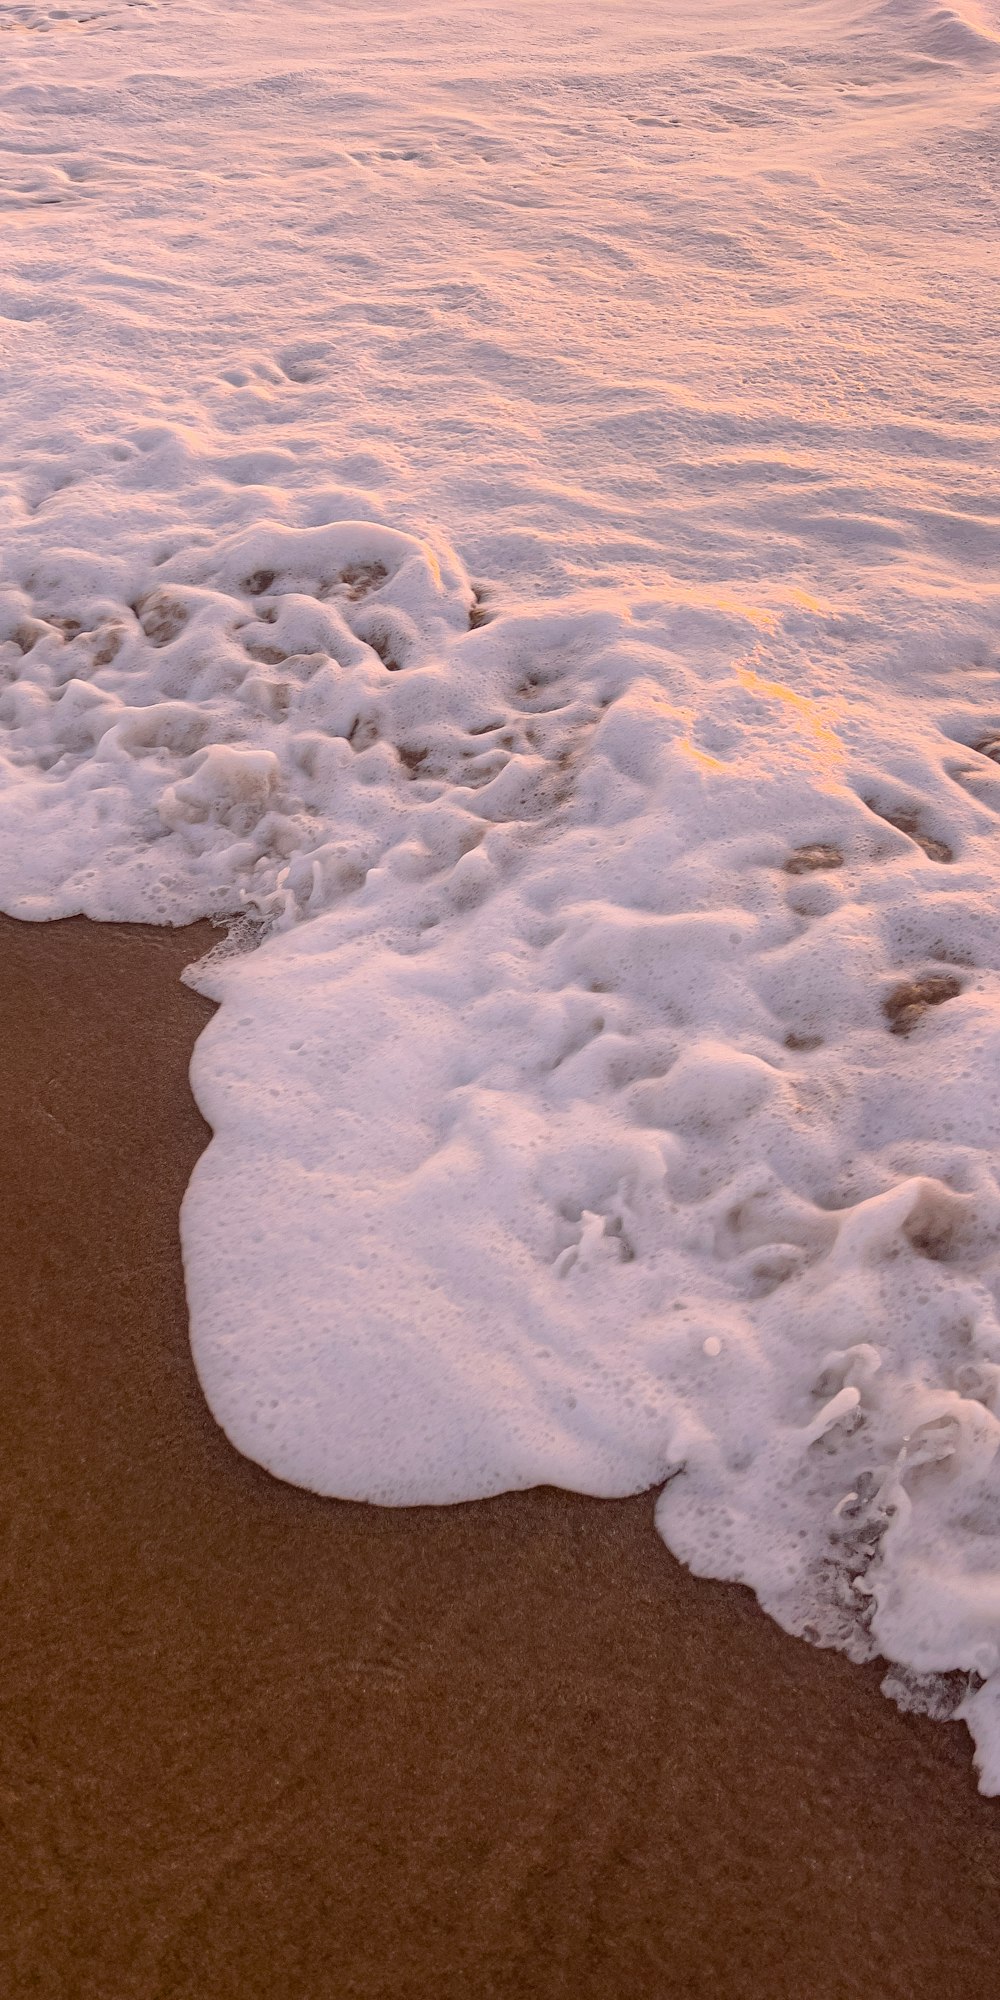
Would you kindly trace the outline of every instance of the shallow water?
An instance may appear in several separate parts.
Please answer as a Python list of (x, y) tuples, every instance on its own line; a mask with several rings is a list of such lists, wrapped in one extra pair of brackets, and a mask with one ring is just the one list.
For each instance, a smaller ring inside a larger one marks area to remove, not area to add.
[(183, 1221), (194, 1353), (211, 1408), (239, 1447), (287, 1479), (348, 1497), (446, 1501), (547, 1481), (607, 1495), (662, 1482), (661, 1532), (695, 1570), (744, 1579), (789, 1629), (896, 1663), (901, 1698), (968, 1715), (988, 1789), (1000, 1789), (997, 1142), (1000, 766), (996, 37), (984, 12), (825, 0), (734, 18), (732, 9), (420, 7), (0, 9), (7, 68), (0, 94), (0, 186), (13, 246), (0, 287), (5, 406), (0, 897), (10, 913), (183, 921), (203, 913), (245, 917), (240, 944), (193, 975), (223, 1005), (196, 1053), (194, 1086), (217, 1135), (186, 1196)]

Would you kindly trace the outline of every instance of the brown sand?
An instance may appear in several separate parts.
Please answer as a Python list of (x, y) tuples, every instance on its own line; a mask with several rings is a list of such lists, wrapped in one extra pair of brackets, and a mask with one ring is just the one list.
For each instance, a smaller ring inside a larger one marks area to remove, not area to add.
[(205, 1410), (189, 1358), (177, 1233), (178, 1201), (206, 1134), (186, 1087), (189, 1049), (210, 1008), (175, 979), (209, 936), (70, 924), (1, 925), (7, 1185), (4, 1207), (2, 1443), (5, 1608), (0, 1626), (0, 1992), (70, 2000), (472, 2000), (835, 1999), (992, 1999), (1000, 1987), (1000, 1805), (977, 1797), (964, 1730), (901, 1716), (878, 1692), (878, 1676), (785, 1637), (741, 1589), (695, 1581), (671, 1559), (653, 1532), (651, 1498), (600, 1504), (548, 1490), (450, 1510), (381, 1511), (323, 1501), (278, 1484), (231, 1451)]

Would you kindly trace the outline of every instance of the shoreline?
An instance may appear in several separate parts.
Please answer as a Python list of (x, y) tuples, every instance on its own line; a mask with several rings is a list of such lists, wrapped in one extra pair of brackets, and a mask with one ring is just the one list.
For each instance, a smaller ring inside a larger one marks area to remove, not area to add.
[(966, 1730), (902, 1714), (878, 1691), (881, 1674), (786, 1636), (740, 1586), (696, 1580), (670, 1556), (653, 1529), (653, 1496), (608, 1503), (546, 1488), (452, 1508), (387, 1510), (322, 1499), (280, 1483), (232, 1451), (206, 1409), (190, 1359), (177, 1228), (180, 1197), (208, 1134), (186, 1083), (191, 1046), (213, 1008), (177, 977), (218, 936), (207, 923), (185, 930), (1, 919), (8, 1169), (2, 1314), (7, 1345), (2, 1448), (7, 1606), (0, 1633), (2, 1869), (0, 1968), (5, 1991), (79, 2000), (446, 2000), (665, 2000), (992, 1995), (999, 1944), (1000, 1802), (977, 1795)]

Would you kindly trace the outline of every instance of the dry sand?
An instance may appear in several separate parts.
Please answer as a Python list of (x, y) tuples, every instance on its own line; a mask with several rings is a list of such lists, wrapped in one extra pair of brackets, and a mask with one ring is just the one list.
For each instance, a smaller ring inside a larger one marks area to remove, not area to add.
[(207, 1134), (186, 1085), (190, 1046), (211, 1009), (176, 979), (211, 933), (2, 922), (3, 1100), (7, 1170), (3, 1264), (3, 1616), (0, 1625), (0, 1991), (69, 2000), (493, 2000), (629, 2000), (957, 1996), (992, 2000), (1000, 1984), (1000, 1804), (977, 1797), (964, 1730), (901, 1716), (878, 1692), (878, 1675), (785, 1637), (741, 1589), (692, 1580), (654, 1535), (651, 1497), (602, 1504), (548, 1490), (447, 1510), (384, 1511), (323, 1501), (281, 1485), (233, 1453), (205, 1410), (189, 1356), (177, 1231), (179, 1198)]

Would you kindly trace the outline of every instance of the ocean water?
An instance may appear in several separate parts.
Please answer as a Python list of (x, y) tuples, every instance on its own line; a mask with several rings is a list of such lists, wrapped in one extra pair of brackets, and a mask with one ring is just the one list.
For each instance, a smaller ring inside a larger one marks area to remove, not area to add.
[(194, 1357), (211, 1408), (240, 1451), (314, 1491), (398, 1504), (454, 1501), (546, 1481), (602, 1496), (659, 1487), (658, 1528), (696, 1572), (745, 1580), (787, 1629), (889, 1663), (897, 1700), (969, 1722), (984, 1790), (1000, 1792), (1000, 257), (1000, 16), (918, 0), (766, 0), (764, 5), (442, 3), (0, 5), (0, 195), (8, 244), (1, 276), (0, 904), (20, 918), (231, 919), (226, 942), (189, 976), (222, 1004), (195, 1051), (192, 1083), (215, 1135), (186, 1195), (182, 1223)]

